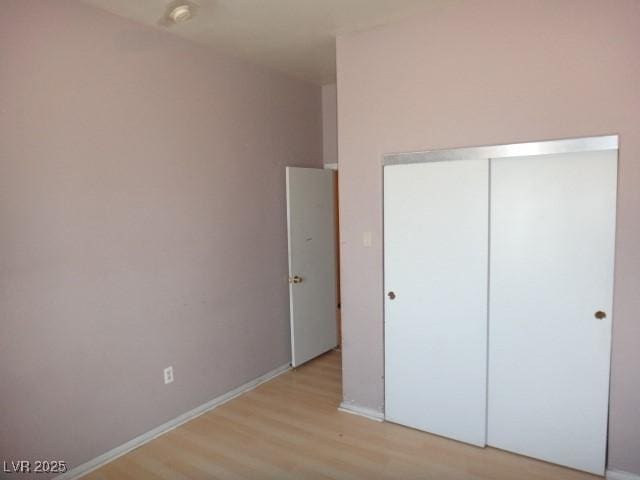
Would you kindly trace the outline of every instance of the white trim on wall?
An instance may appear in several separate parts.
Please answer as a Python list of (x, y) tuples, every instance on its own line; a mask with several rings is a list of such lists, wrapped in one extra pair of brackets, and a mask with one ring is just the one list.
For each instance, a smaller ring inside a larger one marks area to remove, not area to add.
[(324, 165), (324, 169), (338, 171), (338, 163), (327, 163), (325, 164)]
[(58, 476), (53, 480), (67, 480), (76, 479), (112, 461), (191, 420), (245, 393), (291, 369), (290, 363), (275, 369), (195, 408), (109, 451)]
[(606, 470), (606, 480), (640, 480), (640, 475), (618, 470)]
[(342, 402), (338, 408), (338, 410), (342, 412), (360, 416), (379, 422), (384, 421), (384, 413), (366, 407), (362, 407), (357, 405), (349, 404)]

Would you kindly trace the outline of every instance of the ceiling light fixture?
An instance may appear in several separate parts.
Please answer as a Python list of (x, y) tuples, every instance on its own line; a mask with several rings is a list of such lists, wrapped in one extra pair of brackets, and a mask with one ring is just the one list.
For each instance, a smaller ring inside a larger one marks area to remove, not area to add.
[(185, 22), (192, 18), (192, 14), (190, 6), (186, 4), (182, 4), (184, 5), (179, 5), (172, 9), (169, 14), (169, 18), (176, 24)]

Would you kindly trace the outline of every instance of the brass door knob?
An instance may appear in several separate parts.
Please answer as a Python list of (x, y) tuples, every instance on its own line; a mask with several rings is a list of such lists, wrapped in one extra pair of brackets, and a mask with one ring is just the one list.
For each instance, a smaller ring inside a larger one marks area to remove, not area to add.
[(396, 294), (393, 291), (389, 291), (387, 295), (390, 300), (394, 300), (396, 298)]
[(607, 317), (606, 313), (603, 311), (599, 310), (597, 311), (596, 311), (594, 315), (596, 319), (601, 320)]
[(296, 276), (290, 277), (289, 278), (289, 283), (292, 284), (297, 284), (302, 283), (303, 279), (303, 278), (297, 275)]

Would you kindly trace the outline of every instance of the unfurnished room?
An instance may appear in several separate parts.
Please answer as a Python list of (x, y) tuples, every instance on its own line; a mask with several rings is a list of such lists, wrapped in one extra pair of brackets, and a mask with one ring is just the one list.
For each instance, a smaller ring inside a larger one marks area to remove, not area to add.
[(0, 0), (0, 479), (85, 480), (640, 480), (640, 0)]

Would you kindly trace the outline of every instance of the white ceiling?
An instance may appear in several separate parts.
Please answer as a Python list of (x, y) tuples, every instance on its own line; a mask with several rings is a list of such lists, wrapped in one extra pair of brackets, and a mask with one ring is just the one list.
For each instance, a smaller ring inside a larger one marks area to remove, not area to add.
[(84, 0), (85, 2), (123, 17), (156, 27), (166, 29), (178, 35), (259, 64), (320, 84), (334, 83), (335, 79), (335, 35), (375, 27), (412, 14), (419, 9), (438, 7), (450, 0), (188, 0), (197, 9), (194, 18), (183, 24), (166, 25), (165, 16), (169, 7), (181, 3), (174, 0)]

